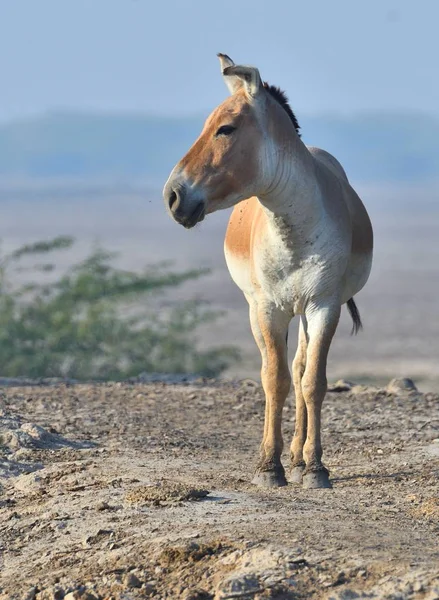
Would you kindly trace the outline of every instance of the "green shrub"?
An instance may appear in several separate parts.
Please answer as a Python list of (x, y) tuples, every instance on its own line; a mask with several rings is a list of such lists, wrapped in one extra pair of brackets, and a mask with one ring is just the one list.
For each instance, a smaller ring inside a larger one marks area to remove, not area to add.
[[(61, 276), (50, 282), (13, 285), (15, 271), (21, 271), (21, 279), (29, 269), (22, 265), (32, 257), (70, 249), (74, 242), (71, 237), (59, 237), (52, 240), (24, 246), (0, 259), (0, 372), (1, 376), (66, 377), (80, 380), (97, 379), (122, 379), (137, 375), (141, 372), (176, 373), (196, 373), (214, 377), (239, 358), (237, 350), (231, 347), (223, 347), (202, 351), (197, 349), (195, 333), (200, 325), (216, 319), (218, 314), (208, 309), (205, 304), (195, 301), (162, 304), (158, 302), (157, 295), (206, 274), (206, 270), (191, 270), (180, 273), (170, 272), (166, 265), (151, 266), (140, 274), (116, 268), (111, 264), (115, 255), (99, 248), (83, 261), (73, 265)], [(32, 272), (50, 271), (54, 268), (52, 262), (32, 265)]]

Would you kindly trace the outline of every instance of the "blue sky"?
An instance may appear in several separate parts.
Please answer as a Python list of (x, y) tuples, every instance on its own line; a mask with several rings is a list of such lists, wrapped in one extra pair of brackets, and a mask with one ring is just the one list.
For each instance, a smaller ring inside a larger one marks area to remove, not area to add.
[(160, 114), (206, 114), (226, 96), (226, 89), (221, 79), (215, 54), (219, 51), (230, 54), (235, 61), (258, 66), (263, 78), (284, 88), (298, 114), (337, 112), (347, 114), (365, 110), (415, 110), (439, 115), (438, 37), (439, 1), (433, 0), (295, 0), (173, 0), (0, 0), (0, 70), (1, 76), (0, 117), (2, 121), (55, 109), (137, 111)]

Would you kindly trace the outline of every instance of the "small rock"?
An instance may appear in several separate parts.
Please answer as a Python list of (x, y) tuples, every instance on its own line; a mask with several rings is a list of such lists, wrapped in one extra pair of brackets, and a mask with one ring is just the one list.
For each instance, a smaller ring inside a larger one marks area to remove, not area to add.
[(152, 596), (156, 591), (155, 585), (151, 582), (146, 582), (142, 587), (142, 593), (146, 596)]
[(400, 394), (401, 392), (405, 392), (418, 391), (416, 386), (412, 379), (408, 378), (393, 378), (389, 383), (386, 390), (389, 394)]
[(24, 597), (24, 600), (35, 600), (35, 599), (38, 589), (37, 587), (33, 586), (33, 588), (32, 586)]
[(141, 581), (138, 578), (134, 573), (129, 573), (125, 576), (124, 580), (124, 584), (128, 587), (131, 588), (140, 588), (142, 585)]
[(328, 387), (328, 391), (331, 392), (346, 392), (351, 390), (354, 385), (354, 384), (348, 381), (341, 379), (334, 384), (329, 385)]
[[(58, 588), (54, 588), (56, 589), (48, 589), (44, 590), (38, 594), (37, 598), (39, 599), (37, 600), (64, 600), (66, 597), (63, 589)], [(32, 597), (35, 598), (35, 595)], [(28, 598), (28, 596), (25, 597)]]
[(209, 593), (204, 590), (200, 589), (186, 589), (181, 596), (181, 600), (207, 600), (212, 597)]
[(259, 592), (263, 591), (258, 577), (252, 573), (236, 573), (231, 576), (221, 583), (216, 593), (215, 600), (221, 600), (241, 596), (243, 597), (253, 595)]

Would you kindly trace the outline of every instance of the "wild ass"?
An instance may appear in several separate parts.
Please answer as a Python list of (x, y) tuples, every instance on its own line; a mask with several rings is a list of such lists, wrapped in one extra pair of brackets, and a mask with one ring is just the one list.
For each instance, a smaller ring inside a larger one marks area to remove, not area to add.
[(231, 277), (243, 292), (249, 304), (251, 329), (262, 356), (261, 379), (266, 398), (264, 434), (253, 483), (266, 487), (286, 485), (285, 472), (280, 460), (283, 446), (281, 428), (282, 410), (291, 386), (291, 379), (287, 359), (287, 336), (289, 323), (293, 316), (300, 315), (298, 346), (292, 367), (296, 401), (296, 425), (291, 447), (291, 480), (309, 488), (331, 488), (328, 471), (322, 463), (321, 428), (321, 407), (327, 389), (326, 368), (328, 351), (340, 317), (341, 305), (347, 302), (355, 333), (362, 325), (353, 297), (366, 284), (372, 264), (373, 234), (368, 214), (338, 161), (326, 151), (305, 145), (300, 139), (298, 123), (283, 92), (261, 81), (259, 71), (254, 67), (235, 65), (227, 55), (219, 54), (223, 77), (232, 95), (209, 115), (199, 138), (173, 170), (164, 188), (164, 200), (173, 220), (189, 229), (204, 219), (205, 215), (234, 206), (225, 238), (225, 255)]

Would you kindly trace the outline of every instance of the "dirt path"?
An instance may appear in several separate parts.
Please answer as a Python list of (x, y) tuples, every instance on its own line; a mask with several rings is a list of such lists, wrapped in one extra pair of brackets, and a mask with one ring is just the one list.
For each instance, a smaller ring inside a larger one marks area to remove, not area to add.
[[(439, 600), (439, 397), (432, 394), (404, 393), (390, 394), (383, 390), (357, 388), (341, 393), (329, 392), (324, 407), (324, 450), (335, 488), (331, 490), (308, 491), (292, 485), (273, 491), (260, 491), (249, 484), (262, 431), (263, 399), (259, 386), (250, 381), (233, 384), (195, 383), (185, 385), (149, 384), (56, 385), (0, 388), (0, 486), (1, 598), (50, 600), (163, 598), (193, 600), (231, 598), (349, 600), (354, 598)], [(288, 405), (284, 430), (287, 449), (292, 434), (293, 408)]]

